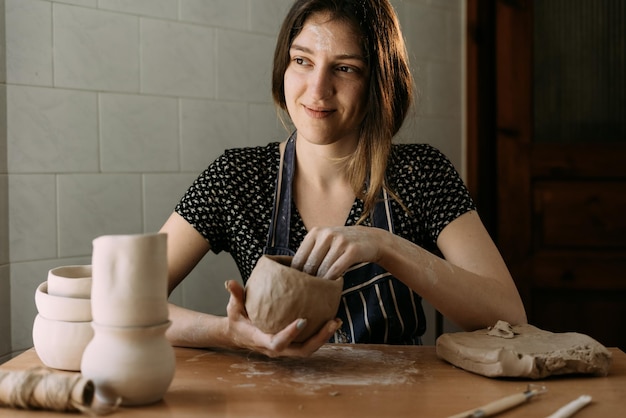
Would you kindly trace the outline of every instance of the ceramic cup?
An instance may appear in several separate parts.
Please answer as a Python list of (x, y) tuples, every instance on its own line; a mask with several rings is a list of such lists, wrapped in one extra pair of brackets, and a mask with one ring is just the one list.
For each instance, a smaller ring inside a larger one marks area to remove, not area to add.
[(93, 242), (92, 265), (92, 309), (94, 322), (104, 326), (150, 326), (166, 322), (169, 318), (167, 299), (167, 234), (138, 234), (136, 235), (107, 235), (96, 238)]
[(62, 266), (49, 270), (47, 278), (48, 286), (48, 294), (56, 296), (79, 298), (90, 298), (91, 294), (92, 280), (92, 270), (91, 265), (72, 265), (70, 266)]
[(43, 282), (37, 288), (35, 294), (35, 303), (39, 314), (44, 317), (51, 320), (74, 322), (88, 322), (92, 320), (91, 299), (64, 297), (60, 296), (50, 295), (48, 291), (48, 282)]
[(39, 314), (34, 320), (32, 334), (35, 351), (42, 362), (49, 367), (62, 370), (75, 371), (80, 370), (82, 356), (85, 348), (93, 337), (94, 332), (90, 322), (73, 322), (53, 320), (46, 318)]

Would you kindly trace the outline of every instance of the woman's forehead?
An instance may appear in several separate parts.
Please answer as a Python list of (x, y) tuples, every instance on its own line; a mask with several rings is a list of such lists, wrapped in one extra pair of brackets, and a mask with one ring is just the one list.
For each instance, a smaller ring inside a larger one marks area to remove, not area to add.
[(364, 52), (360, 34), (354, 25), (344, 19), (338, 19), (326, 12), (318, 12), (309, 16), (305, 21), (301, 31), (293, 40), (292, 45), (305, 46), (310, 49), (313, 48), (319, 51), (332, 51), (336, 53), (347, 55), (363, 55)]

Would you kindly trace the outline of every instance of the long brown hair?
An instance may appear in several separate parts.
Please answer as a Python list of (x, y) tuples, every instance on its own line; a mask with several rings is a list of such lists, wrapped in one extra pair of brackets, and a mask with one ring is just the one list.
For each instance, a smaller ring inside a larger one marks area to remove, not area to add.
[[(352, 25), (361, 35), (363, 51), (368, 61), (369, 73), (369, 89), (365, 116), (361, 126), (360, 137), (355, 153), (346, 160), (346, 171), (350, 182), (357, 196), (364, 200), (364, 215), (360, 221), (370, 214), (382, 188), (388, 188), (384, 178), (393, 137), (399, 130), (406, 116), (413, 99), (413, 80), (410, 72), (407, 53), (396, 14), (388, 0), (296, 0), (287, 15), (280, 30), (275, 51), (272, 81), (272, 92), (275, 103), (283, 110), (287, 110), (284, 91), (284, 75), (290, 61), (289, 50), (294, 39), (301, 31), (308, 17), (315, 13), (328, 13), (332, 19), (337, 19)], [(364, 186), (369, 179), (368, 188)], [(390, 194), (395, 197), (394, 193), (389, 189)]]

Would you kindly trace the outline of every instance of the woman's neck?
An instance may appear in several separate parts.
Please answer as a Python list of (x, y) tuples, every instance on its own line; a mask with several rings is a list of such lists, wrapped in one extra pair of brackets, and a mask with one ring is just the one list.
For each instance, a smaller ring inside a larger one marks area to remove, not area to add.
[(344, 169), (345, 165), (345, 157), (350, 155), (353, 150), (343, 149), (336, 144), (326, 145), (318, 145), (307, 143), (299, 146), (296, 140), (296, 164), (294, 184), (294, 200), (303, 221), (308, 230), (315, 226), (344, 226), (355, 198), (354, 192), (348, 180)]
[(321, 145), (315, 144), (305, 141), (296, 141), (296, 178), (304, 180), (309, 187), (313, 186), (320, 189), (331, 188), (348, 183), (347, 177), (345, 173), (345, 169), (346, 159), (356, 150), (356, 144), (341, 142)]

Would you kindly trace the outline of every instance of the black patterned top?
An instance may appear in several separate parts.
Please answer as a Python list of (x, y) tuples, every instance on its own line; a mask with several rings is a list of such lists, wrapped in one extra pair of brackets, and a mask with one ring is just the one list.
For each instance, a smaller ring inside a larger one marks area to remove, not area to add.
[[(194, 182), (174, 209), (208, 240), (214, 253), (226, 251), (232, 254), (245, 283), (265, 247), (273, 206), (276, 177), (280, 161), (279, 144), (275, 142), (265, 146), (234, 149), (228, 150), (214, 161)], [(395, 234), (437, 254), (436, 239), (445, 226), (461, 215), (476, 208), (466, 188), (454, 167), (440, 151), (426, 144), (393, 144), (387, 171), (387, 180), (390, 187), (402, 201), (408, 212), (396, 201), (390, 202)], [(296, 251), (307, 231), (293, 201), (289, 248)], [(355, 225), (363, 212), (363, 201), (356, 198), (345, 225)], [(364, 225), (371, 225), (367, 220)]]

